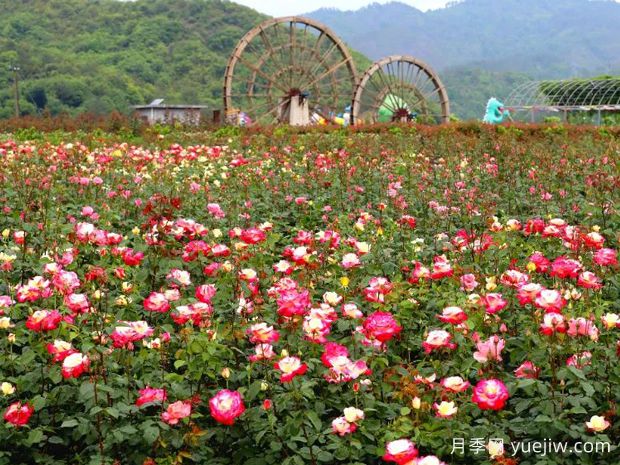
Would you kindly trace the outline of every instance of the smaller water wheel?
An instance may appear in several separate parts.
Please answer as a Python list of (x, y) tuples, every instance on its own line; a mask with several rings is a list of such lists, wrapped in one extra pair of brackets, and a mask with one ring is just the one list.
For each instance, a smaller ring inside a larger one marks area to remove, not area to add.
[(381, 123), (414, 121), (426, 124), (448, 123), (450, 115), (448, 95), (444, 86), (436, 73), (425, 63), (411, 56), (394, 55), (386, 57), (374, 63), (364, 74), (358, 83), (353, 97), (352, 114), (353, 123), (365, 122), (370, 123)]

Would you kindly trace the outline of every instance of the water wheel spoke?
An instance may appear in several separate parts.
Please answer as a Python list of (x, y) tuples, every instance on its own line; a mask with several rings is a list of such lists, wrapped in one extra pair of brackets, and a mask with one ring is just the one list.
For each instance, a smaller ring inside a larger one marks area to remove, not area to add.
[(266, 99), (253, 99), (249, 97), (247, 97), (247, 102), (249, 103), (249, 107), (247, 108), (247, 112), (250, 113), (251, 111), (255, 111), (257, 109), (261, 109), (269, 105), (274, 105), (278, 104), (274, 100), (270, 98)]
[(250, 105), (245, 112), (253, 118), (251, 119), (258, 120), (260, 115), (266, 112), (271, 112), (272, 109), (279, 109), (280, 102), (266, 101), (259, 104)]
[(279, 55), (282, 63), (281, 68), (278, 72), (289, 69), (288, 66), (288, 60), (286, 48), (287, 41), (286, 37), (287, 35), (284, 26), (278, 23), (273, 29), (275, 38), (277, 39)]
[[(388, 72), (386, 76), (390, 81), (392, 85), (393, 90), (393, 94), (401, 100), (404, 100), (404, 95), (402, 91), (402, 82), (399, 77), (398, 73), (398, 69), (394, 70), (394, 63), (388, 63), (387, 68)], [(396, 105), (400, 106), (401, 102), (397, 102)], [(398, 64), (398, 62), (395, 63)]]
[(278, 117), (275, 113), (279, 110), (279, 105), (277, 105), (265, 113), (262, 114), (256, 118), (257, 123), (258, 122), (268, 120), (273, 114), (273, 121), (278, 121)]
[(296, 35), (294, 29), (294, 22), (290, 22), (289, 27), (289, 43), (290, 45), (289, 50), (290, 78), (289, 85), (292, 89), (295, 84), (293, 77), (295, 70), (295, 45)]
[(369, 81), (376, 90), (377, 92), (377, 98), (383, 101), (383, 100), (388, 92), (388, 88), (384, 87), (381, 87), (379, 83), (374, 80), (375, 75), (373, 75), (371, 79)]
[(263, 58), (264, 54), (260, 59), (262, 61), (267, 61), (267, 58), (270, 58), (274, 62), (276, 69), (282, 68), (282, 64), (275, 54), (275, 49), (265, 30), (261, 28), (259, 35), (263, 44), (267, 50), (267, 57)]
[(299, 55), (299, 63), (308, 63), (312, 58), (312, 54), (308, 55), (308, 50), (312, 51), (311, 50), (308, 40), (307, 36), (308, 32), (308, 25), (306, 24), (303, 29), (303, 34), (301, 34), (301, 43), (300, 47), (299, 47), (301, 51)]
[[(334, 51), (338, 49), (338, 44), (334, 43), (329, 49), (322, 57), (318, 63), (313, 64), (310, 70), (310, 76), (314, 76), (321, 68), (327, 61), (330, 58)], [(303, 82), (304, 87), (310, 87), (311, 84)]]
[[(314, 91), (322, 89), (326, 90), (329, 89), (341, 91), (342, 85), (343, 84), (350, 82), (350, 78), (347, 76), (341, 76), (336, 79), (332, 79), (331, 81), (326, 82), (321, 85), (321, 81), (317, 81), (311, 86), (304, 88), (310, 93), (311, 97), (313, 92)], [(351, 96), (350, 93), (347, 93), (349, 100)]]
[(387, 89), (387, 94), (384, 99), (383, 104), (385, 107), (393, 113), (396, 113), (398, 109), (395, 102), (389, 96), (395, 95), (394, 91), (391, 84), (390, 80), (381, 69), (377, 74), (380, 78), (383, 84), (385, 89)]
[(285, 92), (289, 91), (282, 85), (273, 80), (271, 77), (259, 68), (245, 60), (243, 57), (239, 57), (239, 61), (247, 67), (266, 80), (272, 83), (276, 87)]
[(273, 97), (273, 95), (268, 93), (263, 93), (259, 94), (231, 94), (231, 97), (236, 98), (262, 98)]
[(417, 68), (417, 66), (413, 65), (410, 63), (408, 63), (407, 70), (407, 72), (404, 80), (407, 84), (407, 86), (411, 86), (413, 83), (414, 78)]

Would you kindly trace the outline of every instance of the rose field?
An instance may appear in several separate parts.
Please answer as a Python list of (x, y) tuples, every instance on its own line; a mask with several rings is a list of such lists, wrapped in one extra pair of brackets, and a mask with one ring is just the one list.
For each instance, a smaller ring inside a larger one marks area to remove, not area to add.
[[(617, 134), (591, 129), (553, 127), (487, 127), (468, 125), (439, 128), (392, 127), (369, 131), (220, 130), (213, 133), (189, 133), (176, 129), (138, 136), (98, 131), (42, 134), (28, 130), (0, 136), (0, 464), (243, 464), (247, 465), (362, 464), (436, 465), (467, 464), (620, 464), (620, 212), (620, 143)], [(547, 447), (545, 454), (526, 445), (537, 441)], [(565, 452), (551, 452), (551, 444), (567, 444)]]

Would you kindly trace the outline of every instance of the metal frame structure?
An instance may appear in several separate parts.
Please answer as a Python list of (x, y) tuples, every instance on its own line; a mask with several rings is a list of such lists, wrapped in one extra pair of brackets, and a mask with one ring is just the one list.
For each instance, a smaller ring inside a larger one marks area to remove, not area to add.
[(524, 83), (516, 87), (510, 94), (504, 103), (507, 108), (514, 112), (528, 112), (530, 121), (534, 123), (539, 116), (551, 113), (560, 114), (564, 121), (568, 121), (568, 115), (573, 112), (587, 112), (596, 114), (596, 123), (601, 124), (603, 112), (620, 112), (620, 78), (610, 78), (608, 79), (584, 79), (547, 81), (533, 81)]
[[(353, 123), (369, 119), (373, 122), (377, 122), (379, 118), (379, 109), (386, 105), (392, 114), (392, 121), (409, 121), (412, 113), (433, 121), (445, 123), (449, 121), (450, 115), (449, 98), (445, 87), (433, 69), (422, 61), (414, 57), (406, 55), (392, 55), (381, 59), (372, 64), (363, 75), (358, 83), (353, 97), (351, 118)], [(389, 95), (395, 96), (392, 103), (389, 99)]]
[(225, 73), (223, 95), (226, 119), (230, 122), (241, 112), (247, 114), (248, 122), (261, 124), (284, 123), (295, 125), (309, 124), (312, 120), (324, 118), (329, 114), (343, 109), (350, 101), (357, 79), (357, 73), (353, 59), (344, 43), (326, 26), (314, 20), (296, 16), (269, 19), (250, 30), (239, 42), (230, 56)]

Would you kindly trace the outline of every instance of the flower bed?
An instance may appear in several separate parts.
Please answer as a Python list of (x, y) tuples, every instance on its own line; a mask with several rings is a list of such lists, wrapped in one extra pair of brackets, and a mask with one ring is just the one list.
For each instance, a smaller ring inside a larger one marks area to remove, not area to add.
[[(619, 463), (620, 276), (618, 272), (620, 147), (615, 139), (550, 131), (534, 136), (510, 132), (343, 134), (237, 135), (219, 145), (178, 145), (170, 133), (148, 148), (105, 140), (65, 143), (0, 141), (1, 186), (0, 289), (0, 463), (85, 464), (365, 464), (392, 463), (423, 465), (486, 463), (502, 464)], [(511, 445), (530, 441), (609, 444), (609, 448), (592, 454), (512, 453)]]

